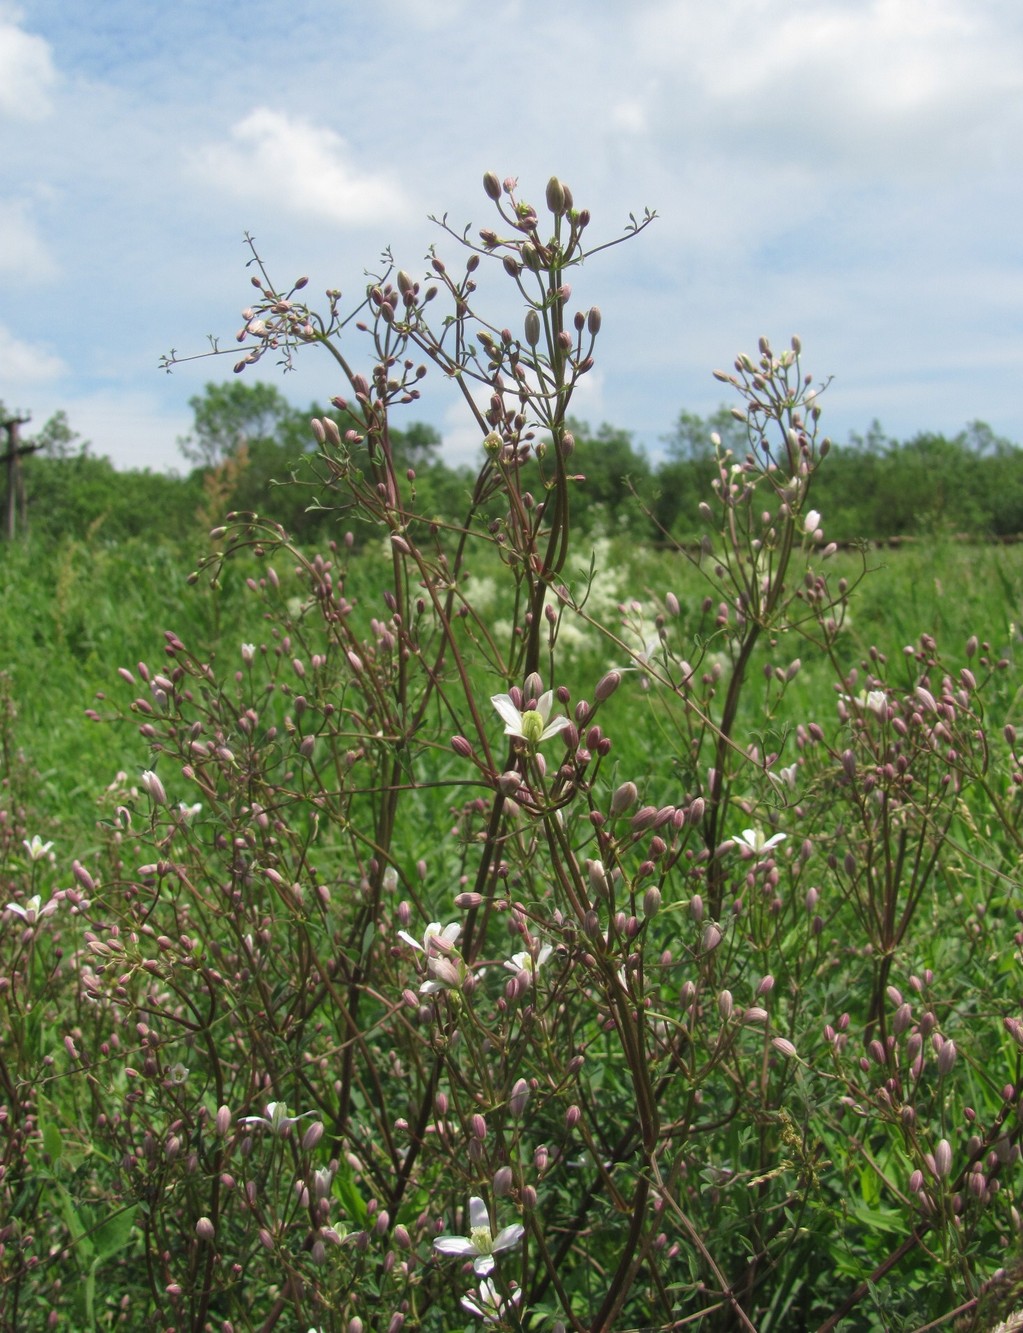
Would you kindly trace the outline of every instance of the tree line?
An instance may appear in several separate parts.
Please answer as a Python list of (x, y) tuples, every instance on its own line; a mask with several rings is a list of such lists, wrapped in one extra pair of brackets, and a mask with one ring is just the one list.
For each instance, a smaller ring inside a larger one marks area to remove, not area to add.
[[(107, 541), (142, 536), (157, 541), (196, 536), (232, 510), (250, 510), (277, 521), (299, 542), (315, 543), (336, 533), (345, 495), (326, 480), (309, 425), (311, 418), (334, 415), (343, 434), (353, 423), (315, 403), (297, 410), (272, 384), (235, 381), (211, 384), (191, 400), (193, 427), (178, 443), (188, 470), (177, 476), (145, 470), (120, 471), (76, 435), (63, 412), (50, 419), (34, 439), (41, 447), (23, 461), (23, 476), (29, 529), (41, 539), (93, 535)], [(1023, 449), (976, 421), (952, 437), (925, 431), (903, 441), (888, 437), (876, 422), (866, 433), (836, 444), (814, 480), (813, 505), (824, 516), (828, 540), (884, 539), (944, 532), (998, 538), (1023, 533)], [(697, 505), (708, 497), (716, 470), (713, 437), (740, 458), (750, 447), (744, 425), (723, 408), (707, 417), (682, 411), (658, 459), (652, 460), (625, 428), (574, 422), (572, 466), (578, 478), (581, 524), (641, 540), (686, 539), (696, 528)], [(458, 523), (466, 509), (476, 469), (445, 462), (440, 434), (430, 425), (414, 422), (391, 438), (398, 472), (416, 491), (416, 508), (425, 516)], [(540, 469), (523, 481), (542, 496)]]

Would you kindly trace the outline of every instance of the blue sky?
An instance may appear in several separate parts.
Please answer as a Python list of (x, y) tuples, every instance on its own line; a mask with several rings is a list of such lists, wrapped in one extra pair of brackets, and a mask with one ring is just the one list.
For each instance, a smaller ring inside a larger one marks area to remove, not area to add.
[[(55, 0), (0, 3), (0, 399), (42, 421), (60, 407), (96, 450), (123, 466), (184, 467), (175, 442), (190, 426), (189, 400), (209, 380), (230, 378), (230, 359), (158, 370), (161, 352), (201, 350), (208, 332), (230, 341), (249, 293), (242, 233), (252, 231), (273, 274), (356, 293), (386, 245), (407, 270), (420, 272), (428, 245), (455, 251), (426, 218), (446, 211), (456, 225), (489, 223), (481, 173), (518, 176), (523, 196), (541, 203), (547, 176), (558, 173), (593, 215), (592, 235), (610, 238), (647, 205), (660, 217), (642, 237), (589, 263), (574, 282), (579, 305), (600, 304), (604, 317), (597, 367), (576, 402), (578, 416), (627, 428), (654, 453), (682, 407), (705, 415), (724, 399), (710, 373), (767, 334), (779, 345), (798, 332), (815, 377), (835, 376), (824, 401), (826, 429), (838, 440), (878, 419), (896, 437), (930, 429), (954, 433), (974, 418), (1023, 443), (1020, 374), (1023, 363), (1023, 7), (1013, 0), (584, 0), (482, 7), (467, 0), (290, 1), (107, 0), (91, 5)], [(451, 462), (472, 458), (478, 436), (448, 386), (428, 380), (414, 415), (440, 427)], [(326, 354), (313, 352), (279, 386), (300, 406), (340, 391)]]

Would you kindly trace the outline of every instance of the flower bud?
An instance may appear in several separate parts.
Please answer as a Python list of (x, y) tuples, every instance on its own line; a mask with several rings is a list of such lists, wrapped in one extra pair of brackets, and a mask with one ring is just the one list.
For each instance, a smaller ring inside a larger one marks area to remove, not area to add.
[(591, 337), (596, 337), (600, 330), (602, 321), (601, 313), (599, 307), (592, 307), (587, 314), (586, 324), (587, 330)]
[(616, 670), (611, 670), (602, 677), (595, 688), (594, 693), (595, 700), (599, 703), (604, 702), (614, 694), (621, 682), (621, 673)]
[(627, 781), (619, 786), (613, 794), (610, 807), (612, 817), (618, 817), (625, 813), (638, 799), (638, 790), (635, 782)]
[(529, 1083), (523, 1078), (519, 1078), (513, 1086), (509, 1101), (509, 1112), (516, 1118), (520, 1118), (525, 1110), (529, 1095)]
[(721, 941), (722, 937), (722, 933), (719, 927), (714, 923), (708, 923), (703, 932), (701, 943), (702, 950), (705, 952), (710, 952), (717, 948)]
[(532, 309), (526, 312), (524, 323), (525, 341), (530, 347), (534, 347), (539, 343), (541, 328), (538, 312)]
[(510, 1166), (504, 1165), (498, 1169), (493, 1178), (492, 1187), (495, 1197), (505, 1197), (510, 1191), (513, 1184), (513, 1174)]
[(302, 1138), (301, 1145), (303, 1150), (310, 1151), (316, 1146), (322, 1137), (324, 1132), (324, 1126), (322, 1122), (313, 1121), (306, 1130)]
[(501, 182), (494, 172), (485, 172), (483, 179), (483, 186), (486, 194), (492, 201), (496, 202), (500, 201), (502, 194)]
[(549, 211), (556, 217), (562, 216), (566, 210), (566, 194), (565, 189), (558, 177), (552, 176), (548, 182), (546, 189), (546, 201)]
[(167, 806), (167, 796), (163, 785), (156, 773), (150, 770), (145, 770), (141, 775), (140, 781), (142, 786), (149, 795), (155, 805), (160, 806)]

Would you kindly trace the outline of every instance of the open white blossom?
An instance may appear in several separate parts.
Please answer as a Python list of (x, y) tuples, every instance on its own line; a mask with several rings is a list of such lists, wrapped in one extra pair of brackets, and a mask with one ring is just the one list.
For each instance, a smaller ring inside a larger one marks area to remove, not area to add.
[(52, 841), (43, 842), (37, 833), (30, 839), (23, 839), (23, 844), (30, 860), (36, 862), (42, 860), (49, 852), (53, 845)]
[(530, 978), (534, 977), (553, 952), (553, 946), (546, 944), (541, 947), (535, 958), (530, 951), (522, 951), (512, 955), (511, 959), (504, 962), (503, 967), (516, 974), (524, 972), (528, 974)]
[(491, 1279), (483, 1277), (480, 1282), (478, 1292), (469, 1293), (459, 1299), (464, 1309), (489, 1324), (498, 1324), (503, 1322), (509, 1304), (517, 1304), (521, 1298), (521, 1290), (517, 1289), (511, 1293), (510, 1301), (506, 1302)]
[(489, 1215), (484, 1199), (474, 1196), (469, 1200), (470, 1222), (470, 1237), (443, 1236), (434, 1241), (434, 1249), (443, 1254), (472, 1258), (474, 1270), (480, 1277), (485, 1277), (493, 1271), (496, 1265), (494, 1255), (515, 1247), (524, 1235), (524, 1226), (518, 1223), (505, 1227), (494, 1236)]
[(778, 844), (788, 836), (784, 833), (776, 833), (768, 838), (761, 828), (751, 828), (745, 830), (733, 840), (736, 845), (756, 856), (760, 856)]
[(571, 724), (565, 715), (560, 715), (548, 721), (554, 698), (552, 691), (548, 690), (538, 699), (536, 709), (519, 710), (508, 694), (492, 695), (491, 702), (505, 724), (505, 734), (522, 739), (531, 746), (535, 746), (555, 735)]
[(238, 1124), (246, 1124), (261, 1125), (267, 1128), (275, 1135), (282, 1136), (291, 1125), (298, 1123), (301, 1119), (315, 1115), (314, 1110), (293, 1116), (288, 1115), (288, 1108), (286, 1102), (269, 1102), (265, 1108), (264, 1116), (252, 1115), (239, 1118)]
[(34, 925), (38, 921), (56, 911), (58, 904), (57, 900), (52, 898), (43, 906), (40, 895), (34, 895), (23, 904), (14, 902), (8, 903), (5, 910), (13, 913), (23, 918), (27, 925)]
[(402, 929), (398, 933), (399, 937), (416, 950), (430, 956), (438, 954), (450, 954), (461, 931), (461, 926), (458, 922), (450, 923), (442, 928), (438, 922), (432, 922), (427, 925), (421, 942)]
[(883, 719), (887, 717), (887, 696), (884, 690), (880, 689), (862, 690), (854, 697), (844, 694), (840, 696), (844, 703), (853, 711), (860, 714), (869, 713)]

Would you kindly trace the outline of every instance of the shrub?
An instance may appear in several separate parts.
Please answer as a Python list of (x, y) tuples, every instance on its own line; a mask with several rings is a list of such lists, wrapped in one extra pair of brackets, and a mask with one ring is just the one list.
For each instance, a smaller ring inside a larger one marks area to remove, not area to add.
[[(393, 271), (374, 280), (358, 312), (317, 314), (261, 276), (242, 363), (316, 344), (330, 350), (351, 388), (334, 406), (359, 422), (343, 434), (332, 417), (313, 421), (320, 466), (352, 528), (314, 555), (253, 515), (235, 515), (194, 577), (213, 582), (242, 555), (252, 556), (253, 640), (209, 654), (168, 630), (160, 664), (120, 669), (152, 768), (107, 792), (99, 852), (74, 862), (71, 888), (15, 820), (5, 851), (12, 879), (4, 935), (3, 1318), (46, 1308), (88, 1327), (434, 1329), (477, 1324), (530, 1329), (723, 1328), (911, 1328), (973, 1305), (1016, 1238), (1023, 1020), (1012, 982), (1021, 938), (1013, 897), (1022, 777), (1006, 661), (978, 638), (948, 650), (927, 633), (893, 655), (873, 643), (856, 663), (842, 659), (859, 573), (832, 575), (828, 521), (811, 506), (829, 447), (798, 339), (780, 353), (766, 341), (718, 377), (734, 391), (746, 449), (717, 448), (699, 546), (676, 554), (705, 584), (700, 597), (638, 587), (616, 604), (597, 595), (606, 571), (577, 559), (572, 509), (586, 498), (567, 413), (602, 326), (597, 307), (575, 309), (567, 279), (589, 254), (588, 217), (556, 178), (547, 185), (545, 223), (510, 182), (486, 176), (499, 221), (470, 240), (458, 270), (434, 255), (427, 282)], [(415, 399), (430, 364), (458, 389), (480, 428), (482, 461), (464, 523), (451, 527), (420, 511), (415, 469), (394, 466), (391, 414)], [(502, 270), (526, 309), (521, 336), (476, 312), (476, 270)], [(347, 341), (350, 324), (364, 325), (373, 365), (359, 372)], [(802, 693), (803, 660), (831, 673), (832, 692)], [(570, 625), (604, 648), (566, 649)]]

